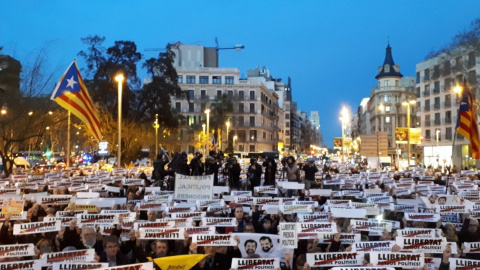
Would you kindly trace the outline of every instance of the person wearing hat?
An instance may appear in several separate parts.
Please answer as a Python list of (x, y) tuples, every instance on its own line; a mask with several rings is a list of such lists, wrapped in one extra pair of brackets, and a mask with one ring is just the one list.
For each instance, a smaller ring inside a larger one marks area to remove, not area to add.
[(248, 176), (250, 181), (250, 185), (249, 190), (254, 191), (254, 187), (260, 186), (260, 181), (262, 173), (262, 167), (257, 163), (257, 159), (255, 158), (251, 158), (250, 163), (250, 165), (248, 169)]

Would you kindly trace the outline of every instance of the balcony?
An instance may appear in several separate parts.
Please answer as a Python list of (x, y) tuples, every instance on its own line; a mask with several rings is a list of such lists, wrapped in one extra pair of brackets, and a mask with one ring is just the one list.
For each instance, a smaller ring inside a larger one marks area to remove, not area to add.
[(434, 125), (440, 125), (441, 124), (441, 120), (439, 119), (434, 119)]
[(440, 92), (440, 87), (438, 86), (436, 87), (434, 87), (433, 90), (433, 94), (439, 94)]
[(451, 124), (452, 123), (452, 119), (450, 118), (443, 118), (443, 124)]
[(426, 90), (422, 92), (423, 94), (423, 96), (429, 96), (430, 95), (430, 91), (428, 90)]
[(451, 102), (452, 101), (448, 100), (444, 102), (444, 108), (450, 108), (451, 106)]
[(430, 105), (427, 106), (426, 104), (424, 107), (424, 111), (430, 111)]
[(434, 106), (435, 111), (436, 110), (440, 109), (441, 105), (440, 107), (440, 103), (435, 103)]
[(425, 127), (430, 127), (431, 125), (431, 121), (429, 120), (425, 120)]

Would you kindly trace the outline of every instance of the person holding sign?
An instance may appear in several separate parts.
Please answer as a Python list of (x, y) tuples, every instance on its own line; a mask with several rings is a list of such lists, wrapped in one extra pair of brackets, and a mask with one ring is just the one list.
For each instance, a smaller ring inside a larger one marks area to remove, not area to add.
[[(288, 156), (286, 162), (287, 167), (286, 165), (284, 168), (286, 171), (286, 175), (289, 182), (296, 182), (300, 181), (300, 171), (298, 167), (295, 162), (295, 160), (293, 156)], [(293, 190), (288, 190), (287, 193), (287, 197), (292, 197), (293, 195)]]
[(255, 158), (251, 158), (250, 163), (250, 165), (248, 169), (248, 178), (250, 183), (249, 190), (254, 191), (254, 187), (256, 187), (260, 186), (260, 181), (262, 173), (262, 167), (257, 163), (257, 159)]

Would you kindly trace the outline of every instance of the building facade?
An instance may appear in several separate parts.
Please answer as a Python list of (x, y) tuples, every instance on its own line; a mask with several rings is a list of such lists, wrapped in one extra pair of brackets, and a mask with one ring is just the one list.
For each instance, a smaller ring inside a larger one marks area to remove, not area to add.
[(478, 85), (480, 70), (480, 64), (479, 52), (474, 49), (465, 47), (460, 47), (454, 50), (423, 61), (416, 65), (416, 91), (418, 96), (417, 103), (417, 117), (421, 127), (424, 140), (422, 141), (424, 160), (425, 165), (429, 166), (438, 167), (450, 166), (452, 163), (463, 168), (473, 166), (476, 162), (471, 159), (469, 151), (469, 142), (460, 135), (457, 135), (454, 149), (452, 149), (458, 115), (458, 111), (460, 99), (459, 95), (454, 90), (456, 85), (463, 86), (464, 78), (468, 81), (475, 103), (478, 104)]

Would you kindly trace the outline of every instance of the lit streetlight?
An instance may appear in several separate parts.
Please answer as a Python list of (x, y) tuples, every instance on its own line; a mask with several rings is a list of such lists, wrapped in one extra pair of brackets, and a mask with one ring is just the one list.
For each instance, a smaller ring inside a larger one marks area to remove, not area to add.
[[(202, 124), (203, 134), (203, 138), (206, 138), (206, 124)], [(204, 155), (205, 155), (206, 147), (206, 145), (203, 146)]]
[(121, 131), (122, 111), (122, 107), (121, 109), (122, 103), (122, 89), (124, 78), (125, 80), (124, 75), (120, 73), (115, 78), (115, 79), (118, 83), (118, 138), (117, 167), (121, 168)]
[(0, 112), (2, 116), (3, 115), (6, 115), (7, 113), (7, 104), (5, 103), (1, 108)]
[(238, 139), (238, 136), (236, 135), (234, 135), (233, 140), (233, 152), (235, 152), (235, 144)]
[(407, 126), (408, 134), (407, 138), (408, 150), (408, 157), (407, 166), (410, 166), (411, 155), (410, 138), (411, 133), (410, 130), (411, 121), (410, 118), (410, 106), (416, 104), (416, 100), (406, 100), (402, 102), (402, 105), (407, 107)]
[(231, 124), (229, 120), (228, 119), (226, 123), (227, 131), (227, 147), (228, 149), (229, 141), (229, 129)]
[(155, 132), (155, 158), (158, 154), (158, 131), (159, 127), (158, 118), (158, 114), (155, 114), (155, 120), (154, 124)]
[(206, 153), (205, 153), (207, 156), (209, 149), (210, 151), (209, 142), (210, 131), (209, 128), (209, 123), (210, 113), (211, 111), (208, 107), (205, 111), (205, 113), (207, 116), (206, 128), (207, 132), (206, 131), (207, 136), (206, 149)]
[(341, 115), (340, 118), (342, 125), (342, 154), (345, 162), (345, 130), (347, 123), (349, 120), (349, 115), (350, 113), (347, 107), (345, 106), (344, 106), (341, 111)]

